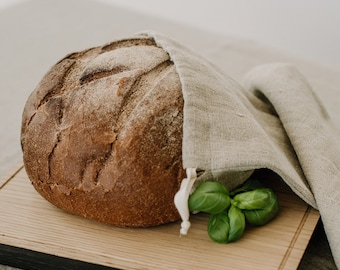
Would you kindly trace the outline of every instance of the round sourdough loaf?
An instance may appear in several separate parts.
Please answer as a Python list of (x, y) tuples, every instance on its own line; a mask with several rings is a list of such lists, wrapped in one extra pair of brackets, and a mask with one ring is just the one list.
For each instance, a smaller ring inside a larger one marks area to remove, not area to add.
[(182, 167), (183, 100), (180, 81), (174, 65), (165, 51), (156, 45), (153, 39), (141, 36), (129, 39), (116, 41), (101, 47), (97, 47), (68, 55), (51, 68), (28, 99), (23, 112), (21, 139), (25, 169), (35, 189), (51, 203), (71, 213), (105, 223), (119, 226), (142, 227), (158, 225), (178, 220), (179, 216), (172, 200), (186, 174)]

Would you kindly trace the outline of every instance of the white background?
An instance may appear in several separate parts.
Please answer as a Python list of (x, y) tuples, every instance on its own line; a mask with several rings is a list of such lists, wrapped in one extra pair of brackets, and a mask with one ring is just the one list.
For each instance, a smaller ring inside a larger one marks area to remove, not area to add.
[[(223, 0), (172, 0), (168, 1), (156, 0), (92, 0), (131, 8), (150, 15), (164, 18), (222, 34), (253, 40), (288, 53), (292, 55), (324, 65), (340, 69), (340, 0)], [(0, 9), (23, 2), (28, 0), (0, 0)]]

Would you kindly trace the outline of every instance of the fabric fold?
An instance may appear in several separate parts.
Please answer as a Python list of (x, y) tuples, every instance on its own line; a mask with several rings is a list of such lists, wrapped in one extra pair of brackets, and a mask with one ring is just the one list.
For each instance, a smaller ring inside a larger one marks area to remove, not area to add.
[(325, 110), (304, 78), (293, 66), (286, 64), (272, 64), (256, 67), (245, 76), (244, 86), (242, 86), (205, 59), (174, 41), (156, 33), (147, 32), (143, 34), (154, 38), (157, 44), (167, 51), (175, 65), (181, 81), (184, 100), (183, 147), (183, 164), (185, 168), (197, 168), (200, 173), (195, 184), (213, 178), (224, 183), (231, 189), (243, 183), (254, 170), (262, 168), (269, 169), (278, 174), (296, 194), (314, 208), (319, 209), (336, 263), (340, 266), (340, 217), (337, 212), (340, 207), (340, 141)]
[(340, 205), (340, 139), (337, 135), (337, 132), (325, 109), (316, 96), (311, 87), (295, 67), (288, 64), (270, 64), (257, 67), (248, 73), (245, 78), (245, 83), (250, 90), (256, 95), (264, 96), (270, 101), (277, 112), (280, 119), (297, 155), (297, 158), (309, 185), (310, 189), (313, 194), (322, 219), (327, 237), (336, 263), (339, 267), (340, 259), (340, 217), (339, 213)]

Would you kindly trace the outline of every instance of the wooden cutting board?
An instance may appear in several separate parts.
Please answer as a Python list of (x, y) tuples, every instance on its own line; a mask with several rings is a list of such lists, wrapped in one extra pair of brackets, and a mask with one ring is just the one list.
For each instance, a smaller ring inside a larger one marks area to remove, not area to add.
[(187, 236), (179, 237), (180, 222), (146, 229), (139, 229), (119, 228), (101, 224), (76, 216), (67, 213), (57, 208), (46, 201), (35, 191), (26, 174), (22, 164), (18, 164), (15, 168), (0, 179), (0, 243), (4, 245), (22, 248), (91, 263), (122, 269), (290, 269), (296, 269), (302, 257), (319, 218), (319, 213), (310, 207), (300, 199), (281, 181), (277, 179), (270, 184), (278, 196), (281, 208), (278, 217), (264, 227), (247, 228), (242, 238), (238, 242), (227, 244), (216, 244), (209, 239), (206, 228), (208, 216), (204, 214), (193, 215), (191, 218), (192, 226)]

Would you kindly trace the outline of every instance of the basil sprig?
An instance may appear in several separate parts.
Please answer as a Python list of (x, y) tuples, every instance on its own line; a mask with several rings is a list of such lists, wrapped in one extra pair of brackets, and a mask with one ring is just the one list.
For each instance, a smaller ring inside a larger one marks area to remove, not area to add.
[(210, 213), (208, 224), (208, 235), (214, 242), (221, 243), (226, 243), (233, 242), (241, 238), (245, 229), (247, 224), (255, 226), (265, 225), (275, 217), (279, 210), (279, 205), (277, 197), (271, 189), (264, 187), (258, 180), (251, 178), (240, 187), (231, 192), (220, 182), (212, 181), (202, 182), (190, 196), (188, 203), (190, 211), (195, 212), (203, 212)]

